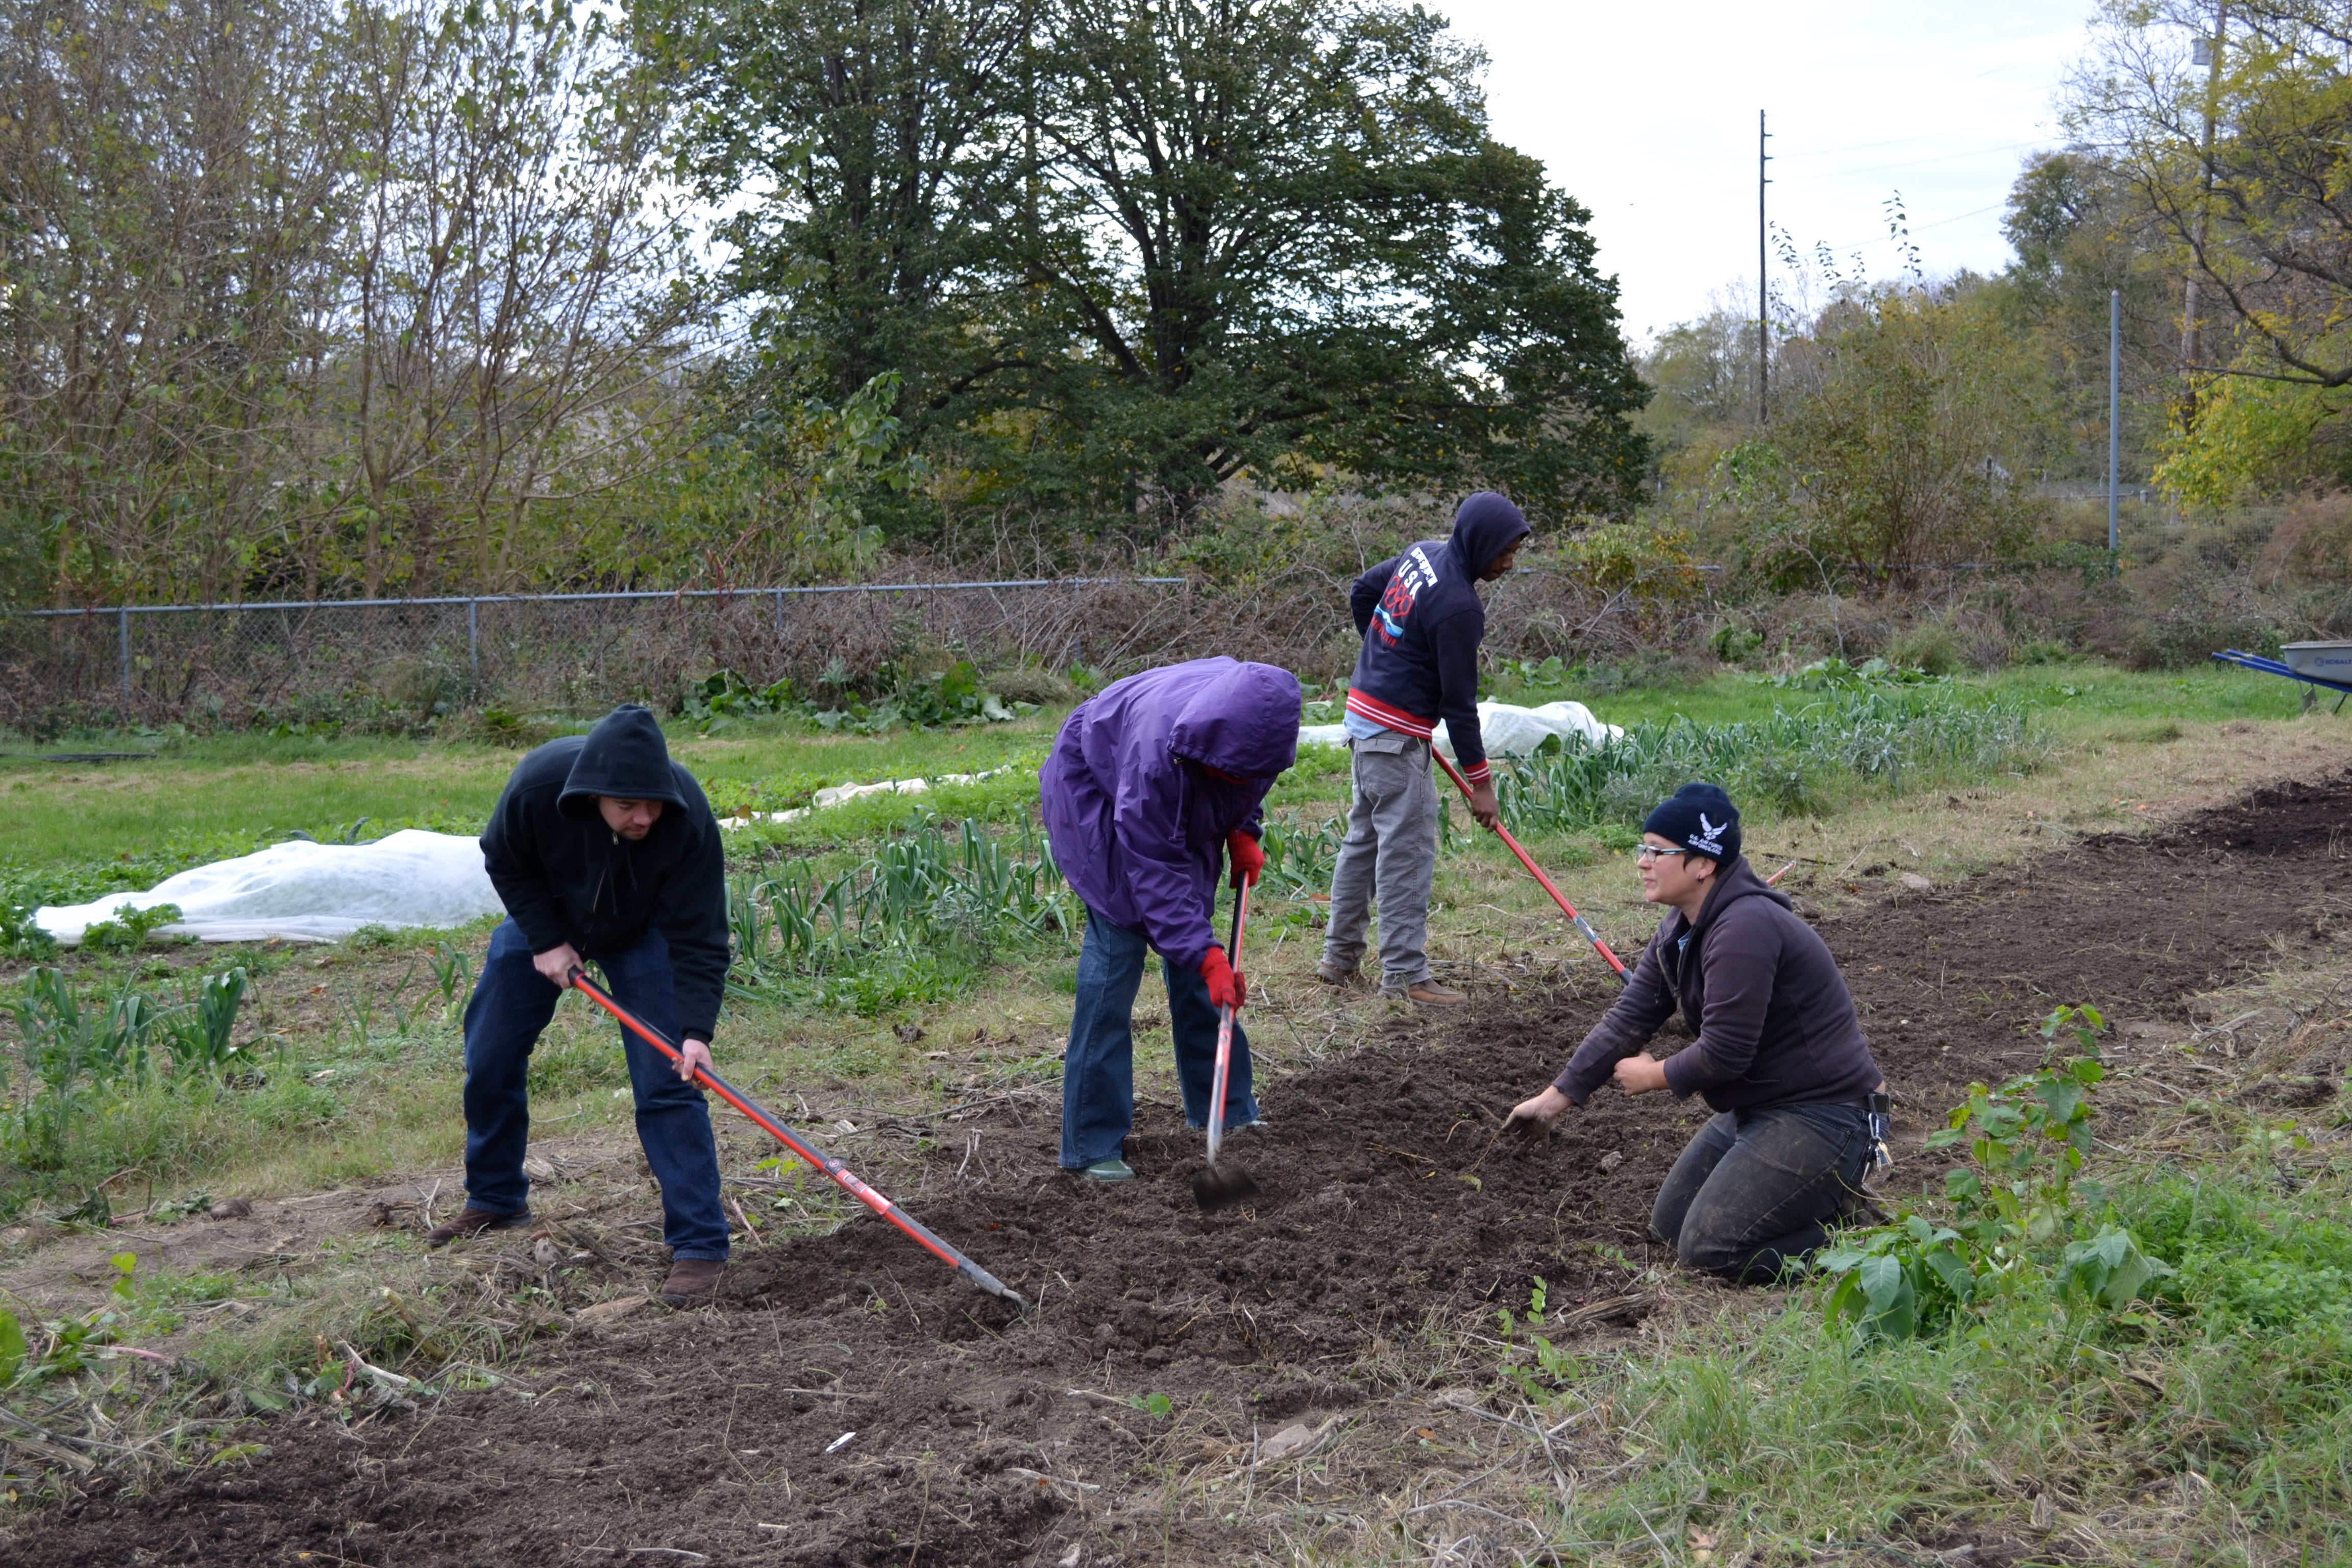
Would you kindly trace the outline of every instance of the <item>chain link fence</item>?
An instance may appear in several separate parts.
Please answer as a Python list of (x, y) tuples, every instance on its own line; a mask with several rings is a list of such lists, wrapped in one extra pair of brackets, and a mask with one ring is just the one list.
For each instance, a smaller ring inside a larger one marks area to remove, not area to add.
[(136, 605), (17, 612), (0, 621), (0, 725), (34, 733), (79, 725), (182, 723), (205, 730), (328, 720), (396, 728), (442, 711), (494, 706), (519, 712), (587, 713), (631, 698), (667, 707), (687, 681), (716, 668), (730, 668), (758, 685), (790, 677), (803, 692), (824, 681), (869, 678), (883, 663), (925, 648), (949, 651), (994, 668), (1030, 659), (1057, 668), (1078, 662), (1115, 668), (1150, 657), (1181, 636), (1192, 595), (1184, 578), (1087, 577), (963, 583), (182, 605)]

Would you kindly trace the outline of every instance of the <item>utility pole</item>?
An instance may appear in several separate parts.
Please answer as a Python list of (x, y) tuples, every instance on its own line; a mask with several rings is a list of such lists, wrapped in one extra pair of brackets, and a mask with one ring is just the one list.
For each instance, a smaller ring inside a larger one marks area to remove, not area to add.
[(2107, 484), (2107, 546), (2110, 556), (2110, 574), (2112, 577), (2119, 572), (2118, 536), (2119, 439), (2120, 417), (2120, 289), (2110, 289), (2109, 385), (2109, 427)]
[(1765, 149), (1768, 139), (1765, 110), (1759, 109), (1759, 217), (1758, 238), (1759, 258), (1759, 361), (1757, 372), (1757, 423), (1760, 428), (1767, 421), (1769, 410), (1769, 290), (1767, 262), (1766, 168), (1769, 160)]
[(2226, 35), (2227, 0), (2218, 0), (2212, 37), (2196, 40), (2193, 62), (2208, 67), (2200, 153), (2200, 184), (2191, 268), (2184, 282), (2181, 357), (2183, 380), (2182, 403), (2185, 426), (2193, 426), (2197, 413), (2198, 391), (2197, 374), (2202, 356), (2199, 281), (2195, 268), (2201, 265), (2206, 252), (2211, 194), (2214, 182), (2213, 156), (2219, 90)]

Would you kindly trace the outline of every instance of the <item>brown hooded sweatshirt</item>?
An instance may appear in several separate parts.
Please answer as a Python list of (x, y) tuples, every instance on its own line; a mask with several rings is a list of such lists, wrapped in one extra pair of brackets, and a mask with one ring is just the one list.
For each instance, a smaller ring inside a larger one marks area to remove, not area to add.
[(1643, 954), (1620, 998), (1591, 1029), (1554, 1086), (1579, 1105), (1612, 1074), (1615, 1062), (1643, 1048), (1679, 1005), (1697, 1039), (1664, 1063), (1668, 1088), (1680, 1099), (1696, 1093), (1717, 1112), (1811, 1103), (1862, 1103), (1884, 1079), (1864, 1038), (1853, 1000), (1828, 947), (1783, 895), (1763, 882), (1742, 857), (1723, 861), (1695, 925), (1678, 910), (1669, 913)]

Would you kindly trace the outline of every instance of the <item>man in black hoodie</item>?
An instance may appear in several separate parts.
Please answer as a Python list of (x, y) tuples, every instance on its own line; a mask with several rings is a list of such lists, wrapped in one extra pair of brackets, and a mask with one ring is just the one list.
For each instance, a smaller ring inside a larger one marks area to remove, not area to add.
[(622, 705), (583, 737), (562, 738), (530, 752), (515, 769), (481, 840), (487, 870), (510, 917), (496, 929), (466, 1014), (467, 1206), (427, 1237), (434, 1245), (527, 1223), (528, 1058), (573, 974), (593, 959), (618, 1001), (684, 1049), (677, 1066), (624, 1031), (640, 1144), (661, 1190), (672, 1267), (662, 1298), (676, 1306), (710, 1299), (730, 1248), (707, 1100), (689, 1079), (693, 1067), (706, 1067), (730, 962), (719, 829), (698, 782), (669, 759), (659, 725), (646, 708)]
[(1352, 799), (1347, 831), (1334, 870), (1326, 944), (1317, 973), (1328, 984), (1356, 984), (1373, 900), (1378, 906), (1382, 993), (1423, 1004), (1459, 1005), (1465, 995), (1433, 980), (1423, 947), (1436, 850), (1438, 798), (1431, 756), (1433, 729), (1443, 719), (1457, 762), (1473, 792), (1471, 812), (1482, 826), (1493, 827), (1498, 813), (1476, 710), (1477, 658), (1485, 628), (1485, 609), (1475, 584), (1497, 579), (1509, 571), (1529, 527), (1519, 509), (1499, 494), (1482, 490), (1461, 503), (1450, 538), (1420, 542), (1360, 575), (1350, 587), (1350, 608), (1362, 642), (1343, 714), (1351, 755)]
[[(1637, 857), (1645, 899), (1672, 909), (1643, 954), (1623, 993), (1591, 1031), (1553, 1085), (1513, 1110), (1507, 1127), (1548, 1131), (1555, 1119), (1611, 1079), (1629, 1095), (1667, 1089), (1680, 1099), (1697, 1093), (1717, 1114), (1694, 1137), (1664, 1184), (1653, 1209), (1652, 1228), (1686, 1264), (1738, 1281), (1767, 1282), (1826, 1241), (1825, 1222), (1863, 1204), (1862, 1181), (1883, 1147), (1885, 1089), (1836, 963), (1819, 936), (1741, 858), (1738, 811), (1717, 785), (1689, 784), (1649, 815)], [(1678, 1006), (1696, 1035), (1695, 1043), (1660, 1062), (1641, 1050)]]

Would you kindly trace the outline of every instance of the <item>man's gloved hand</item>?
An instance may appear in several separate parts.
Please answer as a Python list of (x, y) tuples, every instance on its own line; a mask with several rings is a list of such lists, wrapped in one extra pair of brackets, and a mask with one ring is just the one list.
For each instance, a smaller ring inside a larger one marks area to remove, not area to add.
[(1265, 864), (1265, 856), (1259, 840), (1238, 827), (1228, 834), (1226, 844), (1233, 888), (1241, 888), (1245, 882), (1254, 886), (1258, 882)]
[(1222, 946), (1211, 945), (1200, 964), (1200, 972), (1206, 982), (1212, 1005), (1221, 1009), (1241, 1007), (1246, 1001), (1246, 984), (1243, 976), (1232, 968)]

